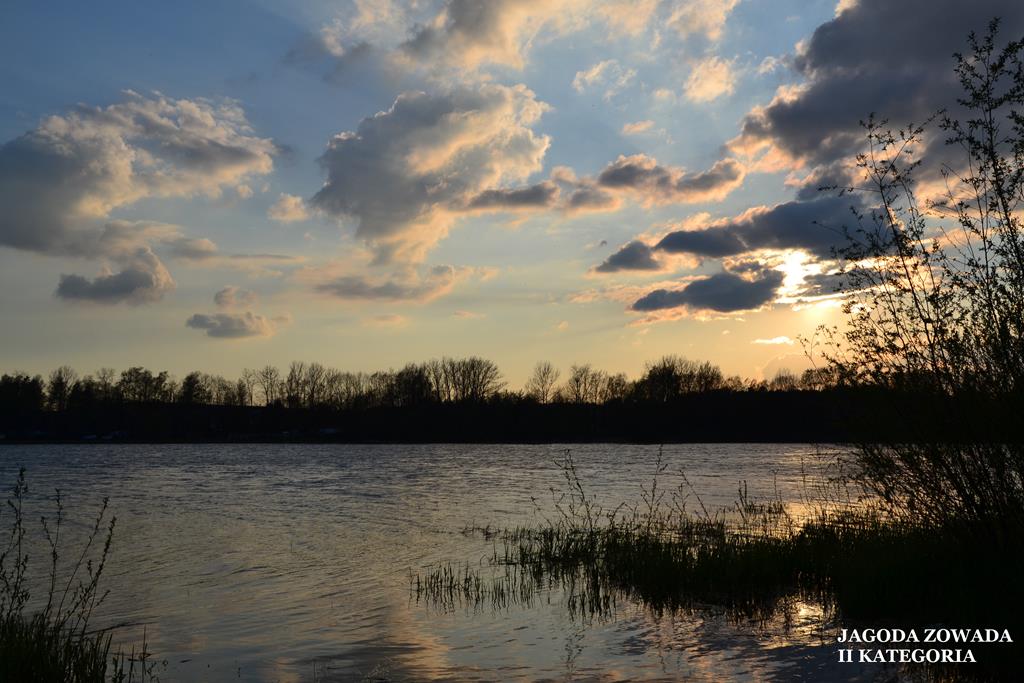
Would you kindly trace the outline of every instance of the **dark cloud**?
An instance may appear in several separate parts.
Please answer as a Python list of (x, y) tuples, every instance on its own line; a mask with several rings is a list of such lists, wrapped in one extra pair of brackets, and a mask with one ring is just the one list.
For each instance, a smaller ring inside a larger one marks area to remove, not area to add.
[(637, 300), (630, 308), (636, 312), (646, 312), (683, 307), (695, 310), (709, 310), (719, 312), (731, 312), (756, 309), (772, 301), (782, 284), (784, 276), (780, 271), (767, 270), (755, 279), (749, 280), (729, 272), (722, 272), (703, 279), (693, 281), (678, 290), (657, 289)]
[(673, 253), (687, 253), (707, 257), (722, 257), (738, 254), (747, 250), (747, 246), (732, 231), (722, 228), (712, 228), (708, 229), (677, 231), (668, 234), (655, 245), (655, 249)]
[(794, 156), (811, 159), (812, 163), (828, 163), (856, 152), (864, 138), (858, 122), (873, 111), (899, 125), (921, 122), (940, 108), (955, 107), (960, 88), (955, 82), (953, 51), (965, 51), (968, 31), (985, 32), (988, 22), (996, 16), (1003, 20), (1003, 40), (1018, 38), (1024, 31), (1024, 4), (1002, 0), (980, 0), (968, 3), (961, 0), (860, 0), (846, 8), (832, 20), (820, 25), (791, 63), (806, 79), (806, 87), (776, 97), (771, 103), (748, 114), (742, 125), (741, 143), (770, 142)]
[(857, 201), (850, 197), (827, 196), (811, 201), (796, 201), (780, 204), (770, 208), (764, 207), (750, 210), (739, 216), (703, 229), (670, 232), (653, 249), (674, 253), (688, 253), (698, 256), (718, 258), (737, 255), (760, 249), (802, 249), (822, 258), (830, 258), (834, 249), (846, 246), (847, 242), (843, 229), (854, 221), (850, 207)]
[(564, 207), (567, 211), (572, 212), (592, 210), (596, 211), (615, 208), (618, 204), (616, 198), (611, 194), (592, 186), (580, 185), (570, 193)]
[(380, 283), (373, 283), (361, 276), (343, 276), (316, 286), (317, 291), (331, 294), (340, 298), (351, 299), (390, 299), (395, 300), (419, 298), (426, 291), (421, 285), (400, 283), (390, 280)]
[(149, 248), (141, 248), (134, 256), (128, 259), (120, 272), (108, 272), (102, 273), (91, 280), (78, 274), (62, 275), (55, 293), (57, 297), (69, 301), (79, 301), (106, 304), (115, 304), (125, 302), (135, 304), (149, 303), (159, 301), (166, 293), (174, 288), (175, 284), (164, 266)]
[(809, 275), (804, 277), (801, 290), (798, 295), (804, 297), (812, 297), (833, 295), (856, 291), (870, 287), (878, 278), (877, 274), (865, 269), (853, 267), (844, 271), (829, 272)]
[(316, 291), (349, 300), (427, 301), (447, 294), (458, 281), (469, 274), (468, 270), (444, 265), (433, 267), (422, 277), (414, 273), (408, 273), (383, 281), (373, 281), (365, 277), (357, 275), (341, 276), (315, 286)]
[(534, 185), (519, 189), (496, 189), (486, 190), (470, 200), (467, 209), (508, 210), (542, 208), (553, 206), (559, 192), (558, 186), (548, 180)]
[(205, 331), (206, 335), (213, 338), (232, 339), (251, 337), (269, 337), (275, 334), (280, 323), (285, 322), (285, 318), (272, 319), (247, 311), (242, 313), (193, 314), (186, 322), (186, 327)]
[(737, 160), (730, 158), (719, 160), (708, 170), (692, 174), (674, 167), (660, 165), (651, 157), (641, 154), (629, 156), (621, 156), (614, 162), (608, 165), (597, 177), (597, 182), (601, 187), (616, 190), (627, 190), (640, 194), (644, 199), (658, 203), (675, 202), (691, 203), (720, 200), (741, 184), (746, 170)]
[(661, 264), (653, 257), (651, 249), (648, 245), (640, 241), (632, 241), (607, 258), (604, 262), (594, 268), (595, 272), (609, 273), (627, 270), (638, 270), (645, 271), (660, 270)]
[(214, 301), (217, 306), (222, 308), (249, 307), (256, 303), (257, 295), (253, 291), (230, 285), (218, 291), (214, 296)]
[(731, 158), (718, 161), (708, 170), (697, 173), (689, 173), (678, 167), (660, 165), (655, 158), (640, 154), (627, 157), (623, 155), (608, 165), (595, 177), (578, 178), (572, 170), (565, 167), (557, 167), (551, 171), (550, 180), (526, 188), (484, 192), (480, 199), (501, 205), (504, 200), (519, 199), (518, 208), (554, 208), (569, 213), (613, 211), (620, 207), (623, 196), (630, 196), (644, 203), (695, 203), (721, 200), (741, 184), (746, 172), (739, 162)]

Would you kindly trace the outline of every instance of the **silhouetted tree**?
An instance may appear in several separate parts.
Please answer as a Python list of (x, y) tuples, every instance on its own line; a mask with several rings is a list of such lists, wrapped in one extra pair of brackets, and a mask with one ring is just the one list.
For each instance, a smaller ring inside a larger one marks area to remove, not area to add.
[(257, 381), (260, 387), (263, 397), (264, 404), (269, 405), (282, 398), (280, 372), (276, 367), (268, 365), (264, 367), (257, 372)]
[(208, 383), (200, 372), (194, 371), (187, 374), (182, 381), (179, 393), (179, 399), (182, 403), (189, 404), (208, 404), (212, 402), (212, 393)]
[(768, 388), (773, 391), (793, 391), (799, 389), (799, 381), (796, 375), (789, 369), (783, 368), (778, 370), (772, 379), (768, 382)]
[(319, 363), (315, 362), (311, 362), (306, 367), (303, 381), (305, 400), (305, 405), (310, 408), (317, 407), (322, 401), (326, 383), (327, 371), (325, 367)]
[(76, 371), (69, 366), (63, 365), (54, 370), (50, 374), (47, 386), (47, 397), (49, 406), (52, 410), (61, 411), (67, 410), (71, 393), (78, 377)]
[(605, 384), (605, 374), (598, 370), (593, 369), (590, 364), (572, 366), (562, 392), (565, 401), (578, 404), (587, 403), (596, 403), (600, 402)]
[(406, 407), (419, 405), (431, 402), (435, 394), (429, 374), (424, 366), (409, 364), (393, 376), (391, 387), (389, 404), (398, 407)]
[(556, 386), (561, 372), (549, 362), (543, 361), (537, 363), (530, 378), (525, 387), (525, 393), (539, 403), (548, 403), (554, 398)]
[(306, 370), (305, 363), (298, 361), (294, 361), (290, 364), (288, 374), (284, 382), (284, 399), (287, 406), (291, 408), (297, 408), (303, 406), (303, 401), (306, 395), (305, 385), (306, 377)]
[(167, 372), (163, 371), (156, 375), (142, 367), (132, 367), (122, 372), (117, 385), (118, 394), (124, 401), (141, 403), (159, 401), (170, 401), (174, 399), (173, 392), (168, 392), (169, 376)]
[(632, 391), (632, 384), (624, 373), (618, 373), (606, 376), (602, 389), (600, 401), (604, 402), (621, 401), (626, 399)]
[(31, 377), (27, 374), (18, 372), (13, 374), (4, 374), (0, 379), (0, 404), (6, 412), (19, 412), (38, 411), (43, 408), (45, 400), (44, 383), (42, 377), (38, 375)]
[(668, 355), (646, 366), (645, 373), (637, 383), (636, 390), (641, 400), (656, 402), (666, 402), (671, 401), (686, 393), (711, 391), (720, 388), (723, 383), (723, 377), (719, 368), (707, 362), (700, 363), (672, 355)]

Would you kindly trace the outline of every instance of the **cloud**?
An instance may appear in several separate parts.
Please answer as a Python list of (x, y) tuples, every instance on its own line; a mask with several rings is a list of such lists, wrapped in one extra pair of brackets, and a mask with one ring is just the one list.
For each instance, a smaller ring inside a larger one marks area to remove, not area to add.
[(500, 210), (534, 209), (552, 207), (559, 195), (559, 187), (551, 181), (544, 181), (534, 185), (518, 189), (496, 189), (486, 190), (470, 200), (467, 205), (467, 209)]
[(709, 102), (723, 96), (731, 94), (735, 88), (735, 76), (732, 69), (732, 63), (713, 56), (705, 59), (694, 65), (684, 87), (684, 92), (687, 98), (694, 102)]
[(484, 84), (475, 89), (461, 88), (435, 95), (410, 91), (399, 96), (388, 110), (363, 120), (356, 130), (334, 136), (320, 160), (328, 178), (309, 204), (331, 216), (357, 219), (356, 235), (375, 249), (378, 262), (423, 260), (428, 250), (447, 234), (455, 217), (485, 191), (502, 189), (506, 183), (522, 181), (540, 169), (550, 142), (549, 137), (535, 134), (530, 128), (547, 108), (527, 87)]
[(247, 309), (256, 303), (257, 295), (252, 291), (229, 285), (216, 292), (213, 298), (214, 302), (222, 311), (210, 314), (197, 313), (188, 318), (185, 324), (190, 328), (204, 331), (207, 337), (222, 339), (237, 339), (255, 337), (273, 337), (281, 327), (291, 323), (291, 315), (287, 313), (272, 318), (257, 314)]
[(457, 310), (453, 313), (453, 317), (461, 319), (481, 319), (486, 317), (486, 314), (463, 310)]
[(636, 240), (625, 245), (593, 269), (598, 273), (609, 273), (627, 270), (652, 271), (661, 269), (662, 265), (654, 258), (651, 248), (643, 242)]
[(613, 211), (621, 206), (621, 199), (610, 192), (599, 187), (595, 179), (589, 178), (578, 178), (573, 169), (563, 166), (556, 166), (550, 173), (551, 180), (557, 184), (560, 190), (558, 208), (568, 214)]
[(218, 198), (226, 188), (237, 188), (250, 176), (270, 173), (275, 146), (270, 140), (252, 136), (240, 107), (229, 100), (217, 105), (205, 100), (175, 100), (160, 95), (150, 98), (130, 93), (127, 101), (101, 109), (81, 105), (65, 116), (49, 116), (38, 127), (0, 146), (0, 206), (0, 245), (51, 254), (80, 255), (96, 234), (95, 220), (105, 218), (113, 209), (149, 198), (205, 196)]
[(668, 26), (684, 37), (697, 34), (702, 34), (712, 40), (720, 39), (728, 17), (734, 7), (738, 4), (739, 0), (684, 0), (671, 4), (672, 9), (666, 22)]
[(161, 95), (146, 97), (128, 91), (126, 101), (103, 108), (80, 105), (64, 116), (49, 116), (34, 129), (0, 146), (0, 246), (52, 255), (104, 260), (102, 273), (92, 279), (77, 275), (63, 275), (56, 295), (70, 301), (150, 303), (161, 299), (175, 284), (152, 247), (163, 246), (175, 258), (191, 260), (207, 259), (218, 251), (209, 239), (187, 237), (179, 227), (147, 221), (104, 221), (113, 210), (145, 199), (202, 196), (217, 198), (227, 189), (239, 190), (250, 177), (271, 172), (275, 143), (252, 135), (241, 109), (233, 101), (171, 99)]
[(189, 238), (183, 236), (165, 243), (169, 246), (169, 253), (176, 258), (188, 260), (203, 260), (214, 256), (218, 251), (218, 247), (214, 242), (207, 238)]
[(842, 271), (817, 273), (805, 275), (801, 284), (802, 289), (796, 294), (800, 297), (835, 297), (859, 290), (870, 288), (878, 282), (878, 274), (866, 269), (857, 267), (852, 267)]
[(692, 174), (679, 167), (661, 165), (653, 158), (643, 154), (620, 156), (601, 171), (596, 178), (586, 177), (580, 178), (568, 167), (557, 167), (551, 171), (550, 179), (527, 187), (507, 189), (488, 190), (473, 198), (466, 205), (467, 209), (535, 210), (542, 209), (555, 209), (568, 213), (591, 211), (613, 211), (621, 206), (620, 196), (631, 196), (647, 204), (688, 203), (719, 201), (741, 185), (746, 173), (741, 163), (731, 158), (718, 161), (708, 170)]
[(758, 66), (756, 70), (757, 74), (763, 76), (771, 74), (783, 67), (787, 64), (787, 59), (769, 55), (765, 57)]
[(257, 295), (253, 291), (229, 285), (218, 291), (214, 296), (214, 302), (220, 308), (251, 307), (257, 302)]
[(806, 370), (815, 367), (813, 360), (805, 353), (791, 353), (778, 356), (772, 359), (761, 369), (759, 374), (762, 379), (772, 379), (781, 372), (787, 372), (799, 376)]
[(686, 253), (702, 257), (716, 257), (734, 256), (761, 249), (803, 249), (821, 258), (831, 258), (833, 249), (847, 245), (847, 240), (841, 228), (852, 221), (851, 206), (856, 202), (850, 197), (836, 197), (832, 196), (809, 201), (792, 201), (769, 207), (755, 207), (733, 218), (720, 221), (701, 229), (671, 231), (654, 246), (655, 250), (671, 253)]
[(637, 73), (635, 69), (622, 67), (616, 59), (610, 59), (596, 63), (588, 69), (576, 73), (572, 85), (576, 92), (581, 93), (597, 88), (605, 90), (602, 97), (606, 100), (610, 100), (617, 94), (629, 86), (635, 78)]
[(541, 28), (558, 17), (549, 3), (500, 0), (483, 3), (466, 0), (448, 0), (440, 12), (429, 23), (416, 27), (411, 37), (401, 45), (401, 50), (409, 57), (416, 60), (438, 60), (452, 66), (474, 69), (483, 64), (495, 64), (518, 68), (524, 65), (523, 50)]
[(169, 255), (177, 259), (199, 261), (206, 260), (218, 253), (218, 247), (214, 242), (206, 238), (192, 238), (185, 235), (181, 226), (153, 221), (138, 221), (114, 220), (106, 223), (97, 235), (89, 234), (75, 245), (77, 255), (92, 258), (104, 258), (116, 260), (131, 256), (141, 248), (155, 246), (164, 247)]
[(115, 304), (119, 303), (142, 304), (160, 301), (166, 293), (174, 289), (175, 283), (164, 266), (149, 247), (141, 247), (133, 254), (119, 259), (123, 265), (122, 270), (114, 272), (106, 268), (93, 279), (74, 274), (68, 275), (62, 274), (55, 293), (57, 297), (69, 301), (86, 302), (104, 304)]
[(737, 160), (730, 158), (719, 160), (710, 169), (697, 173), (688, 173), (681, 168), (659, 165), (656, 159), (643, 154), (627, 156), (621, 155), (598, 175), (597, 182), (602, 188), (630, 192), (651, 203), (689, 203), (721, 200), (741, 184), (745, 175), (745, 169)]
[(773, 300), (782, 285), (784, 277), (780, 271), (766, 270), (751, 280), (730, 272), (724, 272), (690, 282), (682, 288), (674, 290), (658, 289), (650, 292), (634, 302), (631, 309), (638, 312), (647, 312), (686, 307), (691, 310), (705, 310), (725, 313), (757, 309)]
[(303, 257), (290, 255), (267, 253), (238, 253), (232, 254), (227, 258), (234, 260), (275, 262), (290, 263), (297, 263), (303, 261)]
[(276, 221), (286, 223), (296, 222), (305, 220), (309, 218), (309, 213), (304, 201), (301, 197), (288, 194), (282, 193), (277, 200), (268, 210), (267, 214), (270, 219)]
[(430, 268), (423, 276), (411, 271), (383, 280), (373, 280), (361, 275), (343, 275), (315, 285), (315, 291), (346, 300), (379, 301), (406, 301), (427, 302), (448, 294), (458, 283), (474, 274), (477, 270), (470, 268), (457, 268), (453, 266), (443, 265)]
[(791, 345), (795, 344), (794, 340), (786, 336), (777, 336), (772, 338), (758, 339), (753, 340), (751, 343), (757, 345)]
[(624, 135), (639, 135), (651, 131), (654, 125), (654, 121), (650, 120), (643, 120), (624, 124), (621, 130)]
[(339, 7), (337, 17), (296, 44), (285, 57), (286, 63), (326, 66), (325, 80), (339, 83), (376, 68), (389, 72), (418, 72), (450, 82), (464, 82), (491, 76), (480, 72), (492, 68), (520, 70), (528, 63), (532, 48), (550, 39), (596, 28), (603, 38), (636, 37), (648, 32), (651, 44), (660, 43), (664, 26), (683, 39), (698, 37), (717, 41), (737, 0), (562, 0), (555, 2), (544, 0), (451, 0), (429, 3), (368, 2), (362, 0)]
[(193, 314), (186, 322), (186, 326), (190, 328), (204, 331), (208, 337), (223, 339), (236, 339), (252, 337), (271, 337), (276, 333), (280, 325), (285, 324), (289, 321), (289, 317), (268, 318), (249, 311), (238, 313)]
[[(983, 0), (967, 3), (956, 0), (911, 0), (895, 3), (884, 0), (864, 0), (845, 4), (836, 17), (818, 27), (809, 39), (801, 44), (791, 61), (794, 69), (805, 78), (803, 84), (781, 88), (769, 104), (754, 109), (744, 118), (741, 135), (731, 143), (734, 149), (753, 150), (767, 145), (797, 160), (813, 164), (829, 163), (858, 152), (864, 136), (858, 121), (875, 111), (898, 125), (922, 121), (942, 107), (957, 107), (953, 98), (959, 93), (951, 51), (966, 46), (966, 32), (973, 30), (981, 34), (992, 17), (1002, 18), (1001, 36), (1012, 38), (1024, 34), (1024, 5), (1000, 0)], [(941, 134), (931, 141), (934, 151), (944, 145)], [(908, 17), (913, 17), (912, 30), (908, 30)]]
[(657, 14), (660, 3), (650, 0), (603, 0), (597, 3), (590, 0), (564, 0), (557, 2), (542, 0), (490, 0), (484, 3), (473, 0), (447, 0), (439, 12), (413, 28), (411, 36), (398, 49), (408, 60), (418, 62), (429, 61), (465, 71), (474, 71), (486, 65), (494, 65), (517, 69), (525, 65), (529, 49), (544, 35), (563, 35), (581, 30), (598, 23), (603, 24), (606, 34), (636, 35), (646, 29)]

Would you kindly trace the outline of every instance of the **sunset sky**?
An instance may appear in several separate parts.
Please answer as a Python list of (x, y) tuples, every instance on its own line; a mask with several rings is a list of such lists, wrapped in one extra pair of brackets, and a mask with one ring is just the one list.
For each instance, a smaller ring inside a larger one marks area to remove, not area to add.
[(0, 30), (0, 370), (42, 372), (65, 362), (82, 372), (140, 365), (181, 375), (193, 369), (236, 376), (243, 368), (311, 359), (346, 370), (374, 370), (445, 355), (481, 355), (497, 362), (513, 387), (521, 385), (536, 360), (549, 360), (564, 368), (577, 361), (636, 376), (646, 361), (668, 353), (717, 362), (727, 374), (758, 377), (807, 366), (796, 338), (842, 320), (833, 292), (831, 252), (857, 198), (818, 193), (818, 185), (848, 179), (860, 139), (858, 120), (875, 111), (900, 124), (922, 119), (957, 96), (951, 52), (964, 49), (966, 33), (1002, 15), (1007, 36), (1020, 36), (1024, 11), (1016, 2), (932, 0), (711, 0), (273, 1), (18, 3), (7, 8)]

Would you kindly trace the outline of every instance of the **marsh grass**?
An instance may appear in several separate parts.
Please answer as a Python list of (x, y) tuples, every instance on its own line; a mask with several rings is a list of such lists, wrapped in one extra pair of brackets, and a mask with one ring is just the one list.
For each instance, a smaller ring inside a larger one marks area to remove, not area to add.
[[(100, 589), (100, 581), (108, 559), (116, 521), (104, 499), (79, 548), (72, 550), (69, 558), (64, 558), (66, 539), (62, 538), (68, 525), (61, 492), (57, 490), (54, 500), (54, 517), (40, 519), (42, 536), (48, 551), (47, 574), (43, 577), (32, 574), (24, 499), (28, 492), (25, 470), (21, 468), (5, 510), (10, 519), (6, 540), (0, 548), (0, 680), (25, 682), (104, 683), (130, 683), (156, 680), (157, 663), (148, 651), (145, 634), (140, 648), (111, 650), (114, 628), (95, 628), (92, 623), (95, 610), (103, 603), (109, 592)], [(45, 601), (33, 602), (31, 589), (40, 585), (45, 585)]]
[[(786, 627), (800, 603), (820, 606), (822, 627), (855, 626), (915, 628), (930, 626), (1009, 628), (1016, 638), (1022, 631), (1024, 557), (1018, 545), (992, 545), (988, 534), (971, 534), (888, 514), (885, 508), (851, 490), (849, 481), (833, 479), (806, 488), (799, 518), (777, 493), (766, 501), (754, 500), (742, 484), (732, 507), (710, 511), (683, 474), (671, 478), (659, 454), (652, 482), (642, 488), (639, 504), (604, 508), (586, 491), (570, 452), (559, 463), (566, 487), (553, 492), (555, 513), (537, 525), (497, 531), (489, 526), (476, 532), (493, 546), (491, 556), (477, 565), (443, 565), (411, 577), (414, 599), (436, 609), (505, 609), (552, 600), (552, 589), (563, 591), (565, 607), (575, 619), (612, 619), (620, 602), (639, 605), (654, 614), (722, 612), (735, 623), (764, 628)], [(983, 679), (1020, 659), (1016, 645), (981, 647), (980, 664), (969, 669), (918, 669), (933, 680)]]

